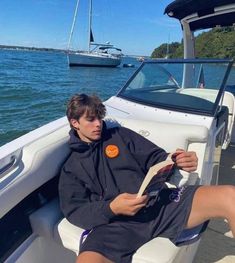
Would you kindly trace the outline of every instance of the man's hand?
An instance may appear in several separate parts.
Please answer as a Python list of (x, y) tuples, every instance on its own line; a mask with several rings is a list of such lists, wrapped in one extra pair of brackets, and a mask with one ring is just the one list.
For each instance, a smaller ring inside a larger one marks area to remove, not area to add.
[(143, 207), (147, 204), (148, 200), (147, 194), (137, 198), (137, 194), (133, 194), (123, 193), (119, 195), (110, 203), (110, 207), (112, 211), (115, 215), (122, 215), (133, 216)]
[(188, 172), (192, 172), (196, 170), (198, 165), (198, 160), (197, 156), (195, 152), (191, 151), (186, 152), (180, 149), (177, 149), (176, 152), (177, 154), (175, 160), (177, 167), (183, 170)]

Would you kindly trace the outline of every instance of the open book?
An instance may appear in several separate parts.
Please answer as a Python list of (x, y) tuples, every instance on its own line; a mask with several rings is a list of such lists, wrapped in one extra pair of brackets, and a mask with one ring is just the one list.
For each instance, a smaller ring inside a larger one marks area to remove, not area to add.
[(156, 164), (151, 167), (150, 168), (143, 181), (140, 188), (139, 189), (137, 196), (138, 197), (142, 196), (146, 189), (150, 184), (150, 183), (154, 176), (159, 177), (155, 179), (157, 180), (159, 179), (158, 185), (159, 184), (163, 184), (173, 172), (174, 170), (175, 162), (175, 158), (177, 154), (177, 153), (172, 154), (164, 161), (160, 162)]

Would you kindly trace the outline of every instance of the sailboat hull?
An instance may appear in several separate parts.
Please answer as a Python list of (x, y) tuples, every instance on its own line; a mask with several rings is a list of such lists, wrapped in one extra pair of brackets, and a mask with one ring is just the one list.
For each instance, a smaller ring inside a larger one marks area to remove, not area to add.
[(81, 66), (100, 67), (115, 67), (121, 64), (121, 58), (110, 54), (96, 53), (80, 53), (76, 52), (78, 53), (68, 53), (68, 60), (69, 66)]

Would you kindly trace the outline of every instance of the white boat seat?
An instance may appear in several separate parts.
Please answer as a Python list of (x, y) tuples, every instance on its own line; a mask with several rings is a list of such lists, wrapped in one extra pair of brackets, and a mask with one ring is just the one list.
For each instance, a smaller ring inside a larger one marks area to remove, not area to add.
[[(223, 146), (223, 149), (226, 149), (230, 143), (233, 131), (234, 120), (235, 112), (235, 100), (234, 95), (230, 92), (226, 91), (225, 90), (223, 98), (222, 105), (227, 107), (228, 109), (228, 120), (227, 131), (225, 139), (226, 140)], [(186, 89), (182, 89), (179, 91), (180, 93), (198, 97), (205, 99), (209, 101), (214, 102), (218, 93), (218, 90), (208, 89), (188, 88)]]
[[(45, 205), (30, 215), (30, 222), (34, 233), (38, 236), (44, 237), (50, 240), (54, 240), (56, 243), (61, 244), (66, 248), (78, 255), (79, 250), (79, 244), (80, 238), (84, 230), (68, 222), (68, 220), (62, 217), (61, 210), (60, 212), (58, 199), (55, 199)], [(133, 257), (133, 263), (154, 263), (157, 257), (157, 262), (165, 263), (171, 261), (182, 254), (184, 254), (182, 250), (187, 250), (192, 249), (190, 245), (182, 247), (177, 247), (166, 238), (155, 238), (141, 247), (137, 251)], [(164, 246), (164, 250), (162, 249)]]
[[(152, 240), (140, 247), (134, 255), (132, 262), (135, 263), (154, 263), (158, 262), (162, 263), (173, 262), (177, 257), (179, 258), (183, 252), (183, 251), (192, 249), (191, 250), (195, 249), (195, 243), (194, 245), (194, 249), (192, 245), (187, 245), (182, 247), (178, 247), (173, 244), (170, 240), (166, 238), (159, 237)], [(78, 255), (79, 249), (80, 238), (84, 230), (70, 223), (67, 219), (63, 218), (55, 227), (55, 236), (57, 236), (57, 241), (59, 236), (61, 243), (62, 241), (63, 246), (74, 252)], [(199, 243), (199, 241), (196, 242)]]
[(79, 251), (79, 246), (80, 238), (82, 234), (84, 231), (84, 229), (77, 227), (69, 222), (66, 218), (63, 218), (56, 226), (54, 232), (55, 230), (55, 236), (59, 237), (64, 247), (69, 248), (67, 249), (74, 251), (77, 255)]
[(157, 145), (163, 148), (168, 152), (174, 152), (178, 148), (184, 149), (186, 150), (195, 151), (200, 158), (198, 164), (198, 169), (193, 173), (189, 173), (182, 171), (176, 171), (170, 182), (178, 186), (181, 186), (185, 184), (194, 184), (199, 182), (201, 177), (201, 172), (203, 168), (203, 162), (205, 154), (205, 148), (207, 141), (208, 134), (208, 130), (206, 127), (195, 125), (190, 125), (170, 123), (165, 123), (150, 121), (138, 120), (132, 119), (116, 118), (114, 119), (107, 117), (106, 122), (108, 127), (116, 126), (121, 125), (130, 129), (140, 134)]
[[(46, 237), (48, 239), (53, 240), (57, 243), (62, 244), (66, 248), (72, 251), (77, 255), (79, 251), (79, 244), (80, 238), (84, 230), (68, 222), (68, 220), (64, 218), (61, 218), (62, 214), (59, 208), (58, 198), (50, 202), (30, 215), (30, 222), (32, 227), (35, 234), (42, 237)], [(133, 258), (133, 263), (154, 263), (153, 259), (156, 259), (156, 254), (158, 262), (165, 263), (163, 262), (168, 262), (174, 258), (179, 254), (182, 253), (181, 248), (177, 247), (166, 238), (155, 238), (140, 248), (135, 254)], [(189, 249), (190, 246), (186, 246), (182, 249)], [(164, 250), (162, 249), (164, 246)]]
[(119, 125), (126, 127), (138, 133), (152, 142), (170, 152), (174, 151), (178, 148), (187, 149), (190, 143), (197, 142), (201, 143), (206, 142), (208, 134), (208, 129), (204, 126), (181, 124), (171, 123), (140, 120), (124, 118), (111, 118), (109, 116), (105, 119), (108, 127), (111, 127)]

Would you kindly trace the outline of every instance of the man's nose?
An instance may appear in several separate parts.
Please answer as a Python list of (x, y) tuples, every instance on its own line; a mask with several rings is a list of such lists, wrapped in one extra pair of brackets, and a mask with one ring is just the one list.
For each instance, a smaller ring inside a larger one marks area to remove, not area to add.
[(97, 126), (101, 126), (101, 124), (102, 120), (97, 118), (95, 120), (95, 125)]

